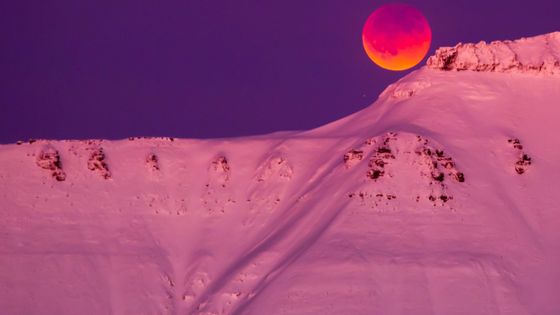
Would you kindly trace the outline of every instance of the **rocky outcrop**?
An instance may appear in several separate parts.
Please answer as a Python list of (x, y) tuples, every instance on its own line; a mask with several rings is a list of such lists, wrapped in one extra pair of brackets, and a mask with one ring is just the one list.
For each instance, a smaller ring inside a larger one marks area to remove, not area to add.
[(516, 173), (520, 175), (525, 173), (532, 163), (532, 159), (524, 150), (524, 148), (519, 139), (515, 138), (512, 138), (508, 139), (508, 143), (510, 143), (517, 154), (517, 159), (515, 162), (514, 166)]
[(146, 158), (146, 164), (149, 170), (150, 169), (152, 171), (159, 171), (160, 169), (158, 156), (154, 153), (149, 153), (147, 157)]
[[(378, 145), (368, 163), (367, 177), (375, 180), (385, 175), (385, 166), (391, 163), (390, 160), (394, 160), (396, 158), (389, 144), (392, 140), (393, 141), (397, 140), (397, 134), (392, 132), (391, 132), (384, 136)], [(368, 139), (365, 144), (371, 145), (377, 143), (376, 139)]]
[(463, 71), (468, 70), (473, 71), (496, 72), (540, 73), (551, 74), (560, 74), (560, 31), (543, 35), (511, 41), (496, 41), (489, 43), (482, 41), (476, 44), (470, 43), (460, 43), (453, 47), (443, 47), (436, 50), (435, 54), (428, 59), (427, 64), (428, 68), (446, 71)]
[(226, 183), (230, 180), (230, 174), (231, 170), (227, 158), (224, 156), (220, 156), (212, 161), (210, 170), (211, 180), (212, 180), (218, 183), (225, 188)]
[(285, 157), (279, 156), (275, 156), (270, 158), (260, 167), (259, 167), (257, 179), (258, 182), (271, 181), (269, 180), (278, 181), (288, 181), (292, 179), (293, 175), (293, 168)]
[(98, 172), (104, 179), (111, 179), (111, 174), (109, 170), (108, 164), (106, 162), (106, 156), (104, 152), (103, 148), (99, 147), (99, 148), (94, 149), (89, 158), (87, 164), (88, 169), (92, 171)]
[(343, 156), (343, 160), (347, 169), (351, 168), (352, 167), (361, 161), (364, 157), (364, 151), (362, 150), (357, 149), (353, 149), (349, 151)]
[(55, 149), (49, 146), (47, 146), (41, 150), (38, 155), (36, 161), (37, 165), (43, 169), (50, 170), (52, 177), (58, 181), (63, 181), (66, 179), (66, 175), (62, 168), (62, 165), (59, 152)]
[[(452, 193), (454, 185), (466, 182), (464, 172), (459, 171), (453, 158), (438, 144), (432, 143), (425, 137), (405, 132), (404, 133), (388, 132), (389, 133), (367, 139), (359, 149), (353, 149), (347, 152), (343, 157), (346, 170), (358, 166), (362, 160), (367, 160), (365, 177), (374, 183), (371, 189), (362, 187), (360, 191), (352, 191), (348, 193), (349, 198), (356, 198), (363, 204), (367, 204), (366, 199), (371, 200), (374, 208), (378, 206), (388, 206), (397, 199), (397, 188), (409, 183), (402, 183), (402, 177), (407, 176), (407, 182), (416, 182), (415, 189), (409, 190), (409, 196), (400, 196), (399, 200), (414, 199), (416, 203), (427, 201), (434, 206), (442, 206), (454, 199)], [(417, 172), (417, 176), (410, 176), (411, 172)], [(386, 184), (378, 185), (382, 182)]]

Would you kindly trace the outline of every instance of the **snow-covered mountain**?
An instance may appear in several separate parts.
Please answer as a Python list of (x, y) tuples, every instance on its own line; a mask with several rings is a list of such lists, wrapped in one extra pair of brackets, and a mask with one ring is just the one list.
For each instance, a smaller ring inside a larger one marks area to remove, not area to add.
[(164, 138), (132, 138), (124, 140), (53, 141), (43, 140), (0, 146), (0, 314), (407, 314), (477, 315), (516, 314), (560, 315), (560, 77), (558, 69), (560, 57), (560, 32), (514, 42), (468, 45), (439, 50), (426, 67), (412, 73), (387, 88), (373, 105), (348, 117), (313, 130), (231, 139), (195, 140)]

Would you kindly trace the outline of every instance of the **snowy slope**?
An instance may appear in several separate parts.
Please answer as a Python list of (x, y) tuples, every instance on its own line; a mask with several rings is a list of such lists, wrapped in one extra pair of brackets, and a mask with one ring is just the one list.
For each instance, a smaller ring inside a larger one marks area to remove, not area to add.
[[(315, 130), (230, 139), (203, 140), (134, 138), (118, 141), (39, 141), (0, 146), (0, 314), (502, 314), (560, 314), (560, 182), (560, 75), (552, 71), (495, 71), (488, 68), (424, 67), (388, 87), (374, 104), (359, 112)], [(541, 41), (525, 40), (521, 49), (538, 52), (548, 48)], [(560, 36), (551, 34), (552, 42), (558, 44)], [(498, 64), (511, 61), (494, 59)]]

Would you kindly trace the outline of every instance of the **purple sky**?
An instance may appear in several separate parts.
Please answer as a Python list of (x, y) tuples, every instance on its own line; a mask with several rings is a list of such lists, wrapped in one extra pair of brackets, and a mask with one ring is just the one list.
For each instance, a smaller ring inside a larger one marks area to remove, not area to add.
[[(368, 59), (361, 45), (361, 29), (368, 15), (386, 1), (344, 0), (289, 0), (277, 1), (243, 0), (121, 1), (81, 0), (37, 1), (1, 1), (0, 9), (0, 144), (31, 138), (79, 139), (88, 138), (124, 138), (129, 136), (226, 137), (266, 133), (275, 131), (313, 128), (345, 116), (369, 105), (385, 87), (407, 73), (381, 70)], [(430, 53), (439, 46), (481, 40), (512, 39), (560, 30), (560, 1), (423, 0), (402, 2), (416, 6), (425, 14), (432, 27), (433, 41)]]

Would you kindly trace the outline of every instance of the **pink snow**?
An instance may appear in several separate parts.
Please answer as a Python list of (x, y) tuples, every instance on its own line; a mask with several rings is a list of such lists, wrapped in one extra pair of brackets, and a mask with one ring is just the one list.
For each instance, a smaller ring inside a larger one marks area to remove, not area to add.
[[(439, 50), (427, 66), (410, 74), (388, 87), (374, 104), (357, 113), (314, 130), (230, 139), (200, 140), (161, 138), (132, 138), (124, 140), (53, 141), (43, 140), (0, 146), (0, 314), (354, 314), (466, 314), (525, 314), (560, 315), (560, 163), (560, 73), (556, 70), (560, 32), (511, 42), (465, 45)], [(441, 56), (456, 53), (454, 62), (443, 68)], [(512, 64), (523, 71), (504, 71)]]

